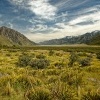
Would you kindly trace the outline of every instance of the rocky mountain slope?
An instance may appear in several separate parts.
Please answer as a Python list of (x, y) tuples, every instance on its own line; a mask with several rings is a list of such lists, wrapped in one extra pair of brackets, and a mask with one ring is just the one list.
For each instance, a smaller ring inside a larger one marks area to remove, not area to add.
[[(38, 44), (45, 45), (57, 45), (70, 44), (95, 44), (96, 46), (96, 44), (100, 45), (100, 31), (93, 31), (95, 32), (87, 33), (82, 35), (76, 36), (67, 36), (64, 38), (59, 39), (55, 39), (47, 41), (41, 42)], [(98, 38), (98, 36), (99, 36), (99, 37)]]
[(36, 44), (37, 43), (35, 43), (31, 41), (22, 34), (14, 30), (3, 26), (4, 27), (0, 27), (0, 45), (13, 46), (13, 45), (18, 46), (32, 46)]

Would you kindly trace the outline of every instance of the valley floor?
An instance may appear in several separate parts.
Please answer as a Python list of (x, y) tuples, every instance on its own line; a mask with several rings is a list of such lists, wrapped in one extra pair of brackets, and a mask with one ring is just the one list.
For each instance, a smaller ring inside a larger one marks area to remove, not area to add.
[(67, 50), (65, 46), (63, 47), (48, 47), (42, 46), (44, 47), (40, 47), (20, 48), (22, 49), (16, 48), (12, 49), (10, 48), (0, 49), (0, 100), (100, 100), (100, 60), (97, 54), (100, 53), (100, 47), (67, 47)]

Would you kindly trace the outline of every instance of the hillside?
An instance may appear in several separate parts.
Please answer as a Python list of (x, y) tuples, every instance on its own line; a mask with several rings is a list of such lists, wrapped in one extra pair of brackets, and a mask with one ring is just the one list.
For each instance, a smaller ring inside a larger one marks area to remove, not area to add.
[(13, 46), (13, 45), (18, 46), (30, 46), (35, 45), (35, 43), (31, 41), (22, 34), (14, 30), (3, 26), (4, 27), (0, 27), (0, 45)]
[(100, 34), (97, 35), (91, 39), (91, 41), (87, 44), (94, 45), (100, 45)]
[[(70, 44), (96, 44), (94, 45), (98, 44), (96, 45), (100, 44), (100, 39), (99, 41), (100, 37), (99, 39), (100, 35), (100, 31), (93, 31), (95, 32), (87, 33), (82, 35), (76, 36), (66, 36), (65, 38), (57, 39), (50, 40), (48, 41), (40, 42), (41, 45), (57, 45)], [(99, 34), (99, 38), (98, 36)], [(97, 39), (97, 37), (98, 37), (98, 38)]]

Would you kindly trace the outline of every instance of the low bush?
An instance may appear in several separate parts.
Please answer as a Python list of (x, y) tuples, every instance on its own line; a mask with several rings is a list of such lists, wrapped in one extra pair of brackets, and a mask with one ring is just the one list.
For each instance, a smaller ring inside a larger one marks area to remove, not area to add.
[(79, 63), (82, 67), (86, 66), (90, 66), (91, 64), (91, 59), (89, 58), (85, 58), (81, 60), (80, 59)]
[(56, 68), (57, 66), (59, 68), (64, 67), (64, 63), (62, 62), (57, 62), (54, 64)]
[(99, 52), (95, 55), (97, 55), (97, 59), (100, 59), (100, 52)]
[(60, 58), (63, 54), (59, 52), (55, 53), (56, 56), (60, 56)]
[(74, 64), (78, 59), (78, 55), (76, 53), (72, 52), (71, 52), (68, 65), (70, 67), (72, 67)]
[(54, 69), (50, 69), (46, 71), (46, 75), (50, 75), (48, 76), (55, 75), (59, 75), (60, 74), (60, 70)]
[(6, 56), (10, 57), (12, 55), (9, 53), (7, 53)]
[(52, 50), (49, 51), (49, 56), (52, 56), (54, 53), (54, 51)]
[(17, 64), (19, 66), (24, 67), (28, 66), (31, 60), (31, 57), (28, 55), (22, 55), (20, 56), (19, 56)]
[(36, 58), (41, 59), (45, 59), (47, 57), (45, 55), (41, 54), (39, 55), (37, 55)]
[(37, 69), (42, 69), (47, 67), (48, 65), (49, 67), (49, 60), (43, 59), (33, 59), (32, 61), (31, 59), (30, 66)]

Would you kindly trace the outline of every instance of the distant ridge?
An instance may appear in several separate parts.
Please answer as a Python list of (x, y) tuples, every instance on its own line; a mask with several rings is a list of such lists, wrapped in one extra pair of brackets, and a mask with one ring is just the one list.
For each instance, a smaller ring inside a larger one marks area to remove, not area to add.
[(98, 34), (94, 36), (88, 44), (93, 45), (100, 45), (100, 34)]
[(100, 45), (100, 31), (92, 31), (94, 32), (83, 34), (84, 35), (74, 36), (67, 36), (64, 38), (58, 39), (54, 39), (42, 42), (41, 42), (38, 44), (45, 45), (57, 45), (70, 44), (85, 44), (96, 45)]
[(16, 31), (13, 29), (8, 28), (4, 26), (0, 27), (0, 45), (11, 46), (32, 46), (36, 44), (36, 43), (31, 41), (22, 34), (21, 33)]

